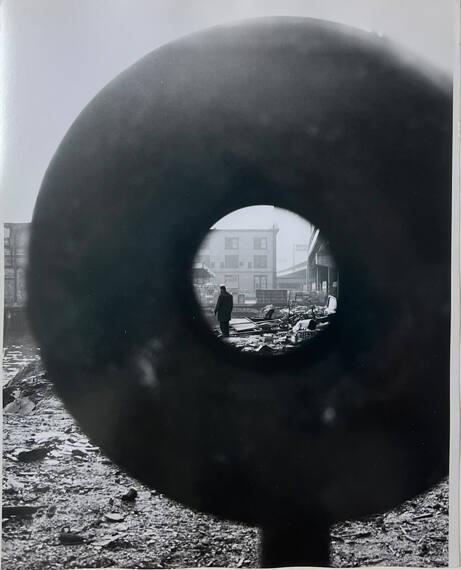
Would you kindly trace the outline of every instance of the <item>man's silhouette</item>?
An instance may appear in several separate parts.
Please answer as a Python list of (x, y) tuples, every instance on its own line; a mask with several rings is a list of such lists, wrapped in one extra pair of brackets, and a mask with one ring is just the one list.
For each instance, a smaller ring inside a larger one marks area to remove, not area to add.
[(219, 322), (223, 337), (229, 337), (229, 322), (231, 319), (231, 315), (233, 308), (233, 299), (232, 295), (227, 292), (225, 285), (220, 285), (220, 292), (214, 312)]

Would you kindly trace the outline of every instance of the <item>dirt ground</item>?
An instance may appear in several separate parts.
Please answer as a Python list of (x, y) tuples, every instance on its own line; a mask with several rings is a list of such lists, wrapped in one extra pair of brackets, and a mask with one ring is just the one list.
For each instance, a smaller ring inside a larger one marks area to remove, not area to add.
[[(258, 567), (258, 531), (191, 511), (133, 480), (104, 458), (82, 433), (56, 397), (38, 361), (21, 371), (4, 391), (4, 404), (10, 402), (3, 417), (3, 514), (2, 567), (6, 570), (121, 567), (132, 568), (218, 567)], [(423, 566), (443, 566), (448, 564), (448, 484), (444, 481), (426, 494), (407, 502), (399, 509), (366, 520), (345, 522), (332, 528), (332, 565), (336, 567), (374, 565)]]

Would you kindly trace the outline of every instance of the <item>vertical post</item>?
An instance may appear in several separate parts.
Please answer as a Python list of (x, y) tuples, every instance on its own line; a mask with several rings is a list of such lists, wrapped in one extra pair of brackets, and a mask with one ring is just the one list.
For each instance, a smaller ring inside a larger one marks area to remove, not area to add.
[(310, 248), (315, 231), (315, 226), (311, 225), (310, 228), (310, 233), (307, 245), (307, 251), (306, 272), (306, 292), (308, 293), (310, 289), (310, 271), (309, 262), (310, 252)]
[(280, 513), (280, 519), (262, 528), (262, 538), (260, 563), (263, 568), (270, 568), (292, 566), (313, 566), (328, 567), (330, 563), (330, 525), (323, 519), (291, 517), (287, 517)]
[(309, 245), (307, 251), (306, 271), (306, 293), (310, 292), (309, 291)]
[(312, 234), (312, 226), (311, 229), (307, 243), (306, 263), (306, 293), (310, 292), (309, 291), (309, 253), (310, 245)]
[(272, 237), (273, 243), (273, 249), (272, 253), (273, 259), (273, 268), (272, 266), (273, 274), (273, 280), (272, 289), (278, 289), (277, 268), (277, 242), (278, 226), (274, 223), (272, 229), (273, 239)]
[(14, 280), (14, 305), (16, 305), (18, 301), (18, 278), (17, 271), (18, 273), (17, 262), (17, 253), (16, 248), (17, 244), (16, 233), (16, 228), (11, 227), (10, 234), (11, 241), (10, 242), (12, 261)]

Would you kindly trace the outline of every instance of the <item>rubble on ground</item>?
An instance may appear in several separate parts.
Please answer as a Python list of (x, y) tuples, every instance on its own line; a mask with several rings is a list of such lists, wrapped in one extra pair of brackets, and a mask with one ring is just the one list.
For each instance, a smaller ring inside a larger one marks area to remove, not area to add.
[[(320, 333), (323, 329), (329, 325), (330, 317), (324, 306), (300, 306), (289, 308), (276, 309), (273, 305), (268, 305), (261, 310), (260, 317), (254, 318), (244, 317), (232, 318), (229, 324), (230, 330), (230, 336), (222, 340), (245, 353), (255, 353), (265, 355), (275, 355), (287, 353), (299, 344), (312, 339)], [(221, 336), (220, 329), (216, 326), (215, 331), (217, 335)]]
[(40, 359), (28, 364), (18, 371), (3, 387), (3, 414), (10, 414), (8, 413), (26, 415), (34, 410), (36, 406), (42, 399), (50, 394), (52, 390), (52, 386), (46, 377), (46, 373)]
[[(15, 380), (15, 390), (27, 394), (37, 405), (27, 416), (10, 413), (3, 417), (3, 482), (2, 567), (6, 570), (60, 570), (64, 568), (100, 568), (114, 566), (133, 568), (220, 567), (259, 567), (258, 554), (260, 535), (258, 529), (232, 523), (188, 509), (134, 480), (101, 454), (99, 448), (89, 441), (51, 390), (42, 368), (37, 366), (37, 378), (31, 379), (31, 370), (25, 370)], [(428, 492), (408, 501), (397, 509), (366, 519), (342, 522), (332, 527), (331, 562), (332, 567), (351, 567), (377, 565), (429, 567), (446, 566), (448, 562), (448, 484), (445, 480)], [(48, 453), (27, 463), (18, 460), (18, 453), (44, 447)]]

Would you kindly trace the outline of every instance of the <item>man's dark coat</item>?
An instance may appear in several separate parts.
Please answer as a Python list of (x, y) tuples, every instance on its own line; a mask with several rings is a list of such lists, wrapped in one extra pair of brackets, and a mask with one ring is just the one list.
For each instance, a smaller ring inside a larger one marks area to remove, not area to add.
[(226, 291), (222, 291), (219, 295), (216, 306), (214, 311), (217, 316), (219, 322), (227, 322), (231, 320), (231, 315), (233, 307), (233, 296)]

